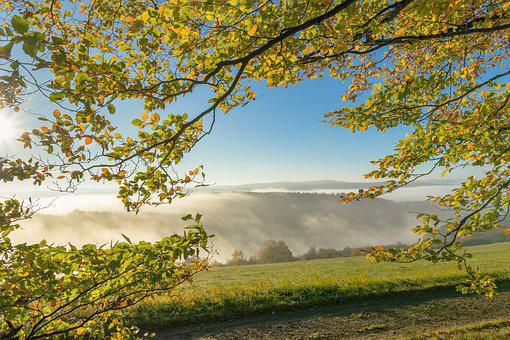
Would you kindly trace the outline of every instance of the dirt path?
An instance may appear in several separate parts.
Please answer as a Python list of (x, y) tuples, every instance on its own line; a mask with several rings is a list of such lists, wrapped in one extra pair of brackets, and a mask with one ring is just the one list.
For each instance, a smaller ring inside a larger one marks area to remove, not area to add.
[[(350, 303), (311, 309), (303, 309), (295, 311), (201, 325), (168, 331), (157, 331), (157, 339), (192, 339), (196, 338), (215, 339), (299, 339), (322, 338), (397, 338), (422, 336), (435, 331), (499, 320), (510, 320), (510, 285), (500, 286), (500, 296), (492, 300), (477, 296), (459, 296), (452, 287), (421, 292), (403, 293), (379, 298), (375, 301)], [(491, 331), (500, 327), (510, 327), (510, 322), (505, 321), (484, 327)]]

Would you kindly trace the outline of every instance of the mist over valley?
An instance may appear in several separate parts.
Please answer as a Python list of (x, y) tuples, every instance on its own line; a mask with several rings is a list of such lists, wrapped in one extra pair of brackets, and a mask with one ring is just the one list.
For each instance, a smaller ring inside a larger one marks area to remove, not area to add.
[[(13, 239), (18, 242), (29, 242), (43, 239), (60, 244), (70, 242), (81, 244), (92, 242), (101, 243), (122, 239), (122, 234), (126, 235), (134, 241), (144, 240), (155, 241), (173, 232), (180, 232), (186, 224), (180, 218), (188, 213), (204, 215), (202, 220), (207, 231), (215, 235), (212, 241), (218, 260), (224, 260), (234, 248), (242, 249), (248, 255), (254, 254), (262, 242), (269, 239), (284, 240), (295, 255), (302, 254), (311, 246), (330, 248), (340, 248), (413, 241), (416, 237), (409, 230), (416, 222), (416, 212), (429, 209), (429, 204), (425, 202), (396, 202), (384, 199), (366, 200), (345, 205), (338, 203), (339, 194), (284, 192), (269, 192), (265, 193), (249, 192), (205, 192), (194, 194), (171, 205), (144, 210), (138, 215), (115, 209), (101, 203), (106, 198), (99, 195), (80, 195), (78, 199), (92, 204), (82, 204), (89, 209), (75, 209), (58, 213), (54, 211), (43, 212), (24, 222), (22, 230), (15, 233)], [(76, 205), (68, 202), (70, 207)], [(105, 208), (99, 211), (101, 205)]]

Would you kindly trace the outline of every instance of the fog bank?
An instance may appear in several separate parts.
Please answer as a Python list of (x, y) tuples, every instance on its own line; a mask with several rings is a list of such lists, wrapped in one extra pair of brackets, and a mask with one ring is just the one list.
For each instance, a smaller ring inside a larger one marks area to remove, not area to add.
[[(219, 253), (218, 260), (224, 260), (234, 248), (242, 249), (247, 255), (254, 254), (261, 243), (268, 239), (284, 240), (295, 254), (301, 254), (311, 246), (339, 248), (412, 241), (415, 237), (409, 230), (416, 222), (414, 212), (427, 209), (427, 203), (395, 202), (381, 199), (358, 202), (346, 205), (338, 204), (338, 195), (301, 193), (202, 193), (179, 201), (176, 205), (147, 210), (136, 215), (102, 206), (111, 211), (74, 211), (60, 215), (56, 214), (41, 213), (23, 224), (24, 228), (13, 236), (13, 240), (19, 242), (34, 242), (43, 239), (60, 244), (71, 242), (78, 244), (93, 242), (103, 243), (122, 238), (121, 234), (125, 234), (134, 241), (143, 240), (154, 241), (173, 232), (181, 232), (184, 223), (180, 218), (188, 213), (201, 213), (207, 231), (216, 235), (211, 242)], [(83, 199), (98, 200), (96, 196), (81, 195)]]

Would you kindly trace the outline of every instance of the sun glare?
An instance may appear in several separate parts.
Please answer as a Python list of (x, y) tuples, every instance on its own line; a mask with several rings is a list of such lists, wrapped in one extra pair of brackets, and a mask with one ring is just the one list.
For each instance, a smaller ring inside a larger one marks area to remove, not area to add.
[(0, 110), (0, 143), (10, 142), (17, 138), (18, 132), (19, 132), (16, 123), (15, 119), (11, 116), (4, 110)]

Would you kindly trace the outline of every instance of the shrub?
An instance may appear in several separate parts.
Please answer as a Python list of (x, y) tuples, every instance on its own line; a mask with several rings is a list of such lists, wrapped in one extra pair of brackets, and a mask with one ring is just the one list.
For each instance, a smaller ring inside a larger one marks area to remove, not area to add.
[(256, 257), (258, 262), (265, 263), (285, 262), (294, 260), (293, 254), (285, 242), (281, 240), (277, 241), (273, 240), (266, 240), (262, 245), (258, 251)]
[(227, 265), (243, 265), (247, 264), (248, 261), (246, 259), (242, 251), (237, 249), (234, 249), (231, 255), (231, 258), (227, 260)]

